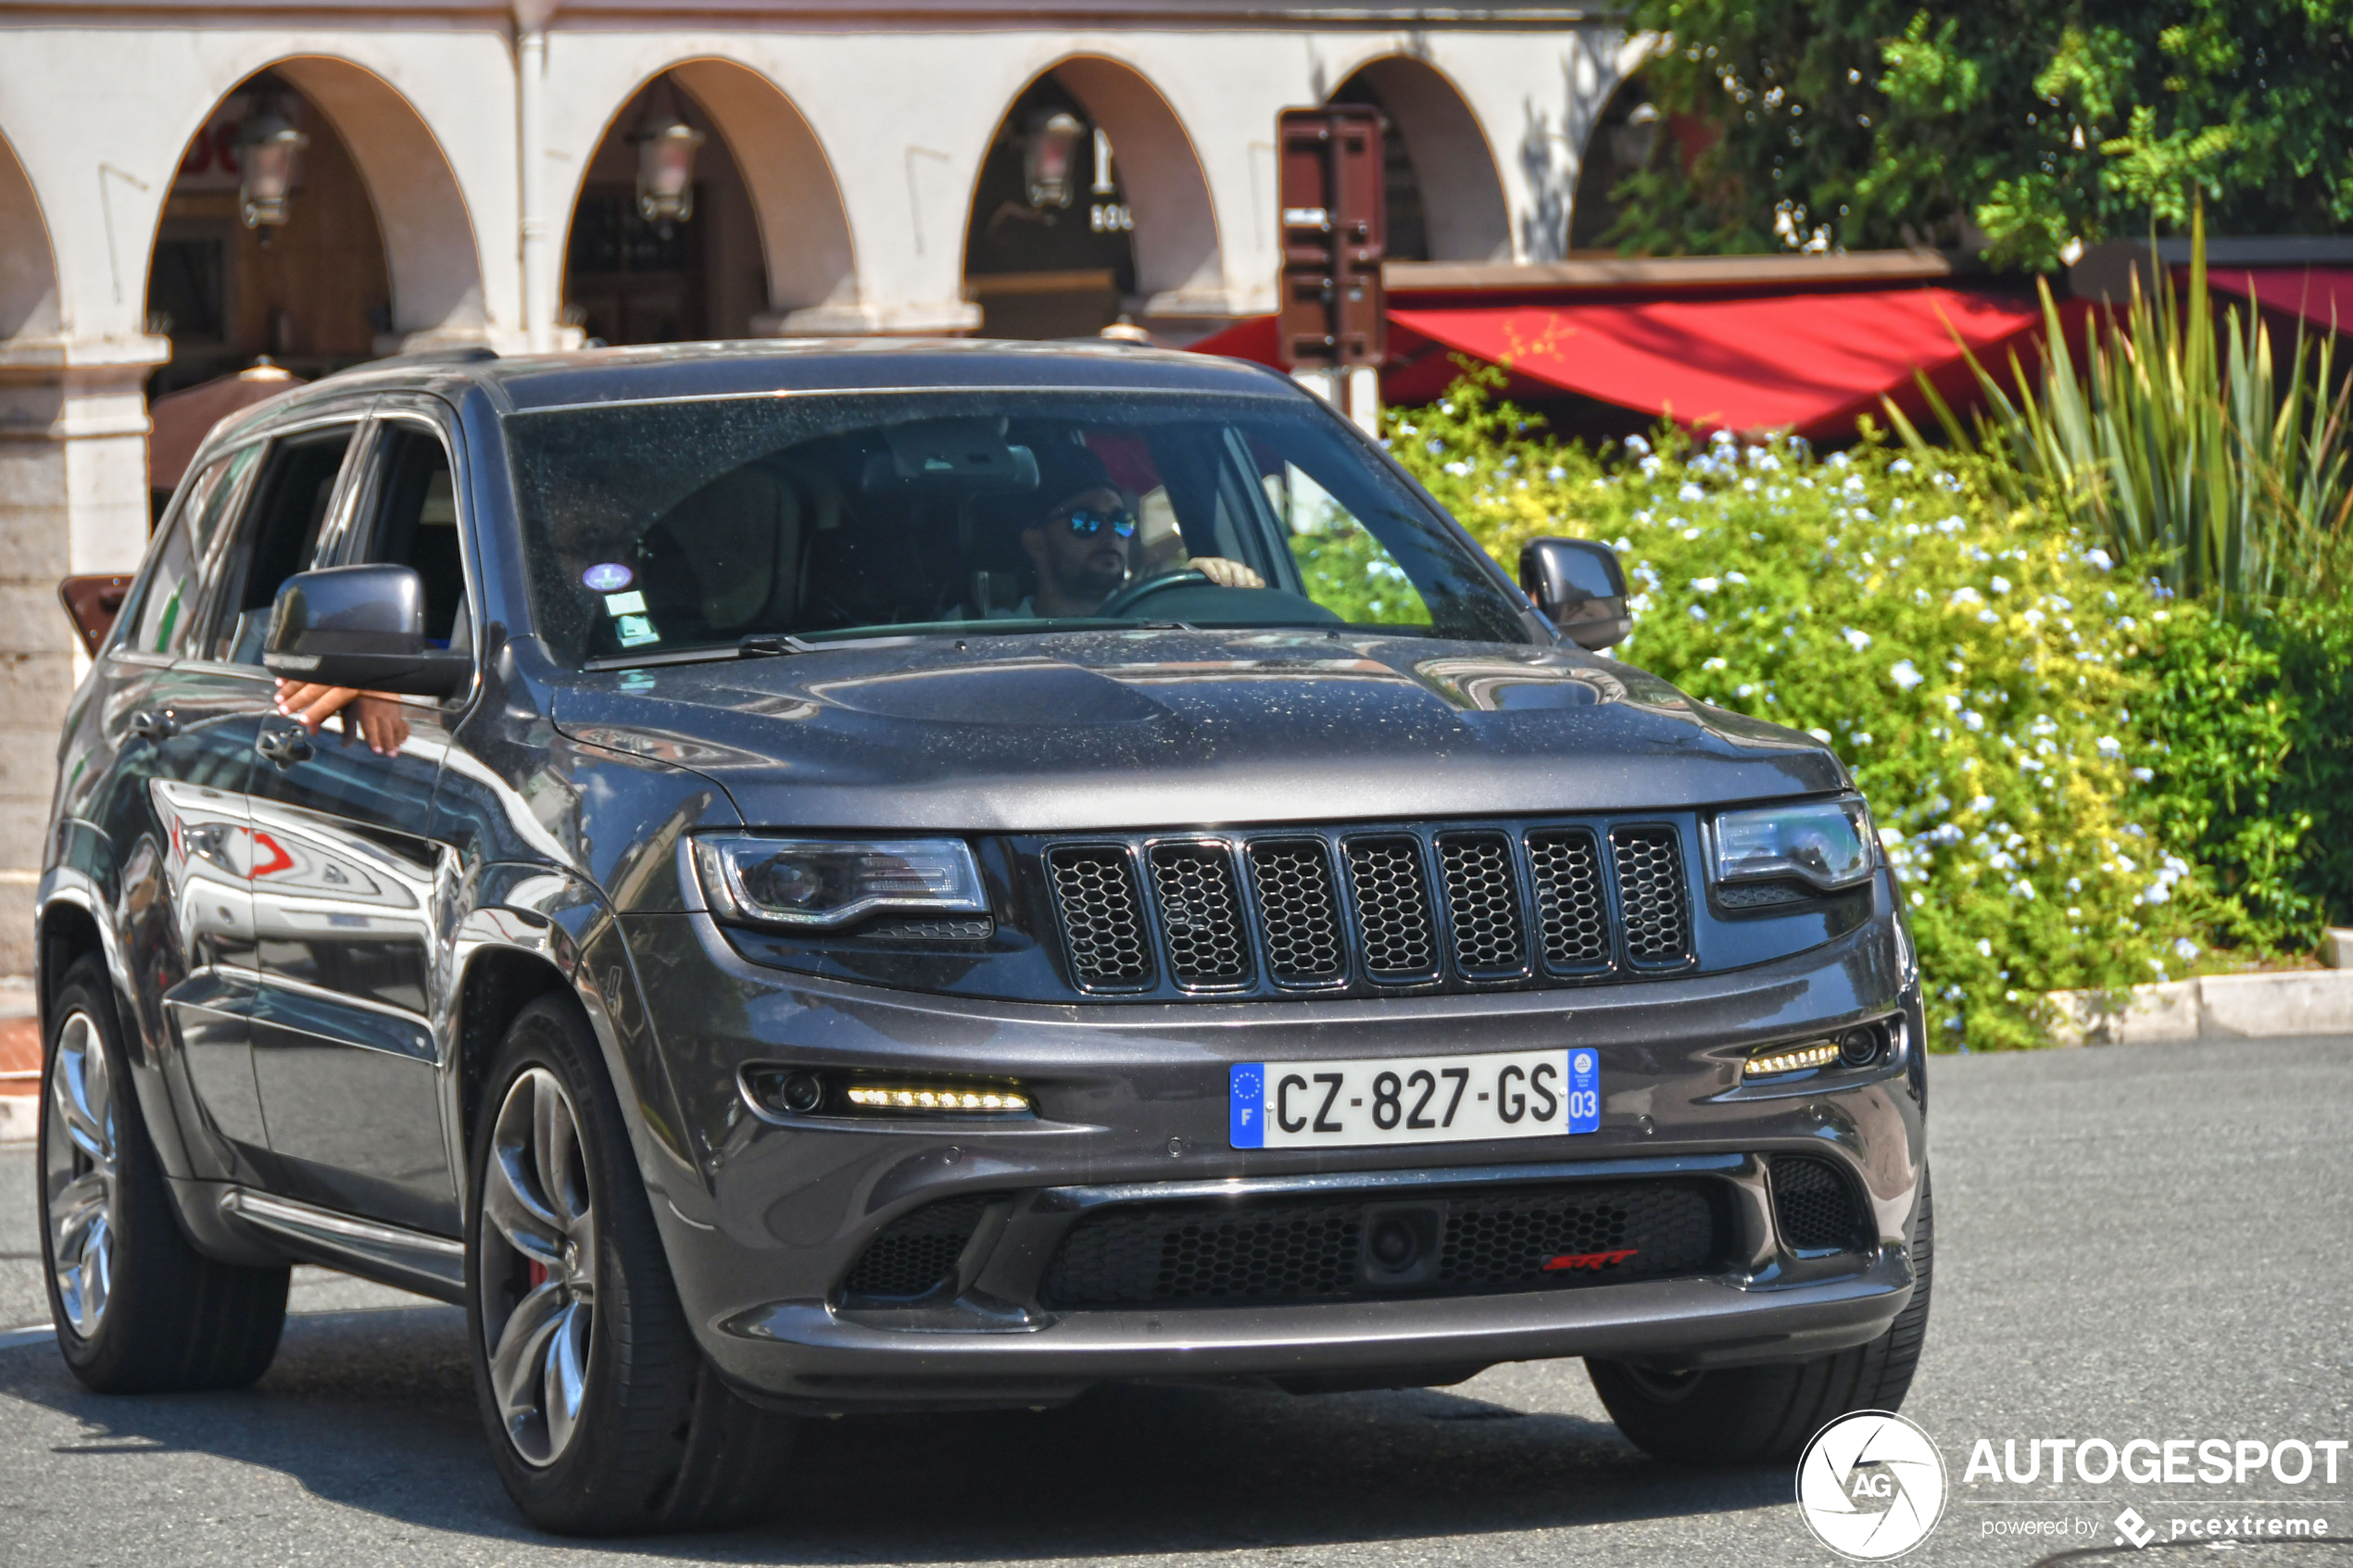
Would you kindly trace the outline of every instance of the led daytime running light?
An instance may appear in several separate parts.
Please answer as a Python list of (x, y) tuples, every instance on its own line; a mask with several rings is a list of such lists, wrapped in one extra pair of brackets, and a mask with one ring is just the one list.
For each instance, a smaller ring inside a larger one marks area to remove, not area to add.
[(1836, 1043), (1824, 1041), (1752, 1057), (1744, 1063), (1743, 1075), (1751, 1078), (1768, 1076), (1827, 1065), (1840, 1059), (1840, 1047)]
[(880, 1109), (1014, 1112), (1034, 1111), (1034, 1108), (1026, 1097), (1005, 1090), (964, 1091), (909, 1087), (853, 1086), (844, 1092), (852, 1105)]

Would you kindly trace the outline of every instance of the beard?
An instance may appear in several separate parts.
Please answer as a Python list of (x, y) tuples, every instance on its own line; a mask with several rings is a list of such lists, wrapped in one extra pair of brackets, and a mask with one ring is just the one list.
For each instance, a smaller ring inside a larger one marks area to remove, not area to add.
[(1088, 599), (1099, 602), (1108, 597), (1123, 584), (1127, 575), (1127, 567), (1124, 553), (1095, 551), (1075, 563), (1057, 563), (1058, 584), (1066, 596), (1076, 599)]

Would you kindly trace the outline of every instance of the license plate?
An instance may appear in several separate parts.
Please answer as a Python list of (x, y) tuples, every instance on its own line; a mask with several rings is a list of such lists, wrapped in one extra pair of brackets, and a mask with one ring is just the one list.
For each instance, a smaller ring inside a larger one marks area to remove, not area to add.
[(1598, 1131), (1598, 1066), (1595, 1053), (1586, 1047), (1443, 1057), (1256, 1063), (1233, 1065), (1229, 1081), (1230, 1146), (1239, 1148), (1360, 1146), (1463, 1142), (1584, 1134)]

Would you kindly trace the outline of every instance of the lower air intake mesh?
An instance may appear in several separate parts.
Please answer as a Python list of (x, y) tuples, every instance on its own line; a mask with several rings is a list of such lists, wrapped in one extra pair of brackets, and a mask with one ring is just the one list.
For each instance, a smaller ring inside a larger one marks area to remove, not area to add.
[(1861, 1218), (1851, 1185), (1828, 1160), (1807, 1156), (1775, 1156), (1769, 1163), (1776, 1223), (1786, 1246), (1797, 1250), (1848, 1249), (1864, 1244)]
[(978, 1225), (988, 1199), (983, 1195), (949, 1199), (916, 1210), (888, 1223), (863, 1250), (844, 1284), (849, 1295), (891, 1298), (919, 1298), (952, 1281), (958, 1261)]
[(1431, 1199), (1444, 1210), (1436, 1270), (1426, 1284), (1403, 1291), (1366, 1288), (1358, 1280), (1366, 1200), (1357, 1197), (1245, 1199), (1238, 1202), (1148, 1205), (1107, 1210), (1081, 1219), (1050, 1267), (1040, 1298), (1051, 1307), (1068, 1310), (1186, 1305), (1206, 1307), (1397, 1295), (1470, 1295), (1570, 1287), (1708, 1272), (1721, 1264), (1727, 1231), (1717, 1205), (1698, 1183), (1655, 1182), (1512, 1189)]

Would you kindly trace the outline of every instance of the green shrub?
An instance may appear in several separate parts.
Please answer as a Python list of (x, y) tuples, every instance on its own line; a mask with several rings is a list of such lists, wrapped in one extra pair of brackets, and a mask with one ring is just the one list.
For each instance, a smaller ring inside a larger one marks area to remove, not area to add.
[(2157, 689), (2146, 705), (2146, 732), (2157, 744), (2152, 805), (2172, 845), (2207, 870), (2217, 897), (2210, 915), (2221, 938), (2265, 955), (2309, 952), (2323, 925), (2353, 923), (2353, 608), (2340, 600), (2284, 601), (2267, 614), (2234, 621), (2196, 607), (2177, 614), (2176, 632), (2145, 658)]
[[(2081, 375), (2047, 283), (2038, 280), (2045, 326), (2032, 376), (2012, 358), (2016, 400), (1969, 354), (1985, 409), (1973, 415), (1973, 436), (1922, 377), (1919, 384), (1956, 449), (1974, 445), (1988, 458), (1978, 470), (1997, 493), (2045, 505), (2069, 522), (2091, 528), (2137, 575), (2155, 575), (2178, 593), (2244, 617), (2283, 596), (2333, 595), (2343, 562), (2353, 495), (2347, 410), (2353, 410), (2353, 383), (2335, 374), (2333, 332), (2309, 342), (2300, 323), (2283, 373), (2275, 372), (2271, 335), (2250, 296), (2246, 325), (2233, 304), (2218, 334), (2200, 207), (2194, 219), (2188, 287), (2177, 297), (2168, 269), (2158, 269), (2154, 299), (2143, 293), (2136, 275), (2120, 320), (2097, 312), (2085, 316)], [(1936, 458), (1892, 401), (1881, 401), (1916, 458)]]
[(2052, 988), (2110, 990), (2182, 972), (2196, 957), (2190, 865), (2160, 848), (2133, 789), (2145, 746), (2136, 724), (2158, 689), (2136, 656), (2172, 614), (2085, 537), (2006, 504), (1964, 474), (1894, 455), (1876, 443), (1818, 460), (1799, 442), (1690, 447), (1670, 432), (1595, 452), (1549, 440), (1475, 379), (1459, 383), (1443, 404), (1391, 415), (1390, 448), (1508, 569), (1526, 539), (1553, 533), (1603, 540), (1619, 550), (1635, 591), (1633, 637), (1615, 652), (1706, 702), (1813, 732), (1844, 758), (1887, 830), (1924, 970), (1935, 1043), (1985, 1050), (2045, 1044)]

